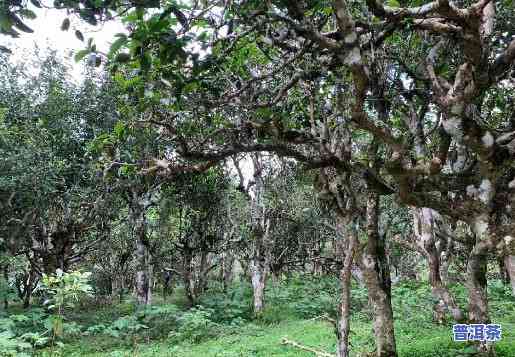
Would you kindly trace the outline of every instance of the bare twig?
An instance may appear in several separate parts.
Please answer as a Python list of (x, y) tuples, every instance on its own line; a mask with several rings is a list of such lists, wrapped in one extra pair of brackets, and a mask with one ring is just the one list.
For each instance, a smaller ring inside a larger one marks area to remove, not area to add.
[(309, 347), (308, 346), (302, 345), (295, 341), (289, 339), (285, 337), (284, 336), (280, 342), (284, 345), (289, 345), (296, 348), (306, 351), (314, 353), (316, 357), (335, 357), (335, 355)]

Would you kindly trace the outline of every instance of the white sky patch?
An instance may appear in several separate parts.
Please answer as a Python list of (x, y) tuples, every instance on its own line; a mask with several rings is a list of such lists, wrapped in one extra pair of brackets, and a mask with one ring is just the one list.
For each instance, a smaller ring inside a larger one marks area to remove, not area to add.
[[(61, 31), (61, 25), (63, 21), (67, 16), (66, 10), (46, 9), (38, 9), (30, 4), (29, 8), (36, 13), (37, 17), (35, 20), (22, 19), (25, 24), (35, 31), (32, 33), (27, 33), (19, 31), (21, 37), (15, 38), (0, 34), (0, 44), (10, 49), (13, 53), (10, 57), (14, 63), (26, 62), (34, 54), (34, 50), (37, 46), (42, 50), (50, 49), (56, 50), (58, 55), (65, 59), (66, 64), (70, 66), (72, 70), (71, 73), (74, 79), (78, 80), (82, 78), (83, 70), (83, 63), (75, 63), (73, 56), (74, 52), (86, 48), (86, 44), (89, 38), (93, 38), (93, 43), (97, 45), (97, 50), (104, 53), (108, 52), (111, 43), (115, 40), (114, 35), (120, 32), (127, 32), (125, 28), (121, 22), (112, 20), (94, 27), (86, 23), (75, 15), (69, 16), (71, 23), (70, 28), (66, 31)], [(86, 41), (82, 42), (74, 35), (76, 30), (81, 31)]]

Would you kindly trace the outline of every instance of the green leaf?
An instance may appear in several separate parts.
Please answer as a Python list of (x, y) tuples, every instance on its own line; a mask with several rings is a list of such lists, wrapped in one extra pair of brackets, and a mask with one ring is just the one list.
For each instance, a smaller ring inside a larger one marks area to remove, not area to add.
[(31, 33), (35, 32), (34, 31), (22, 22), (20, 18), (16, 15), (10, 12), (7, 12), (7, 15), (11, 21), (14, 26), (20, 30), (24, 32)]
[(84, 41), (84, 37), (81, 31), (77, 30), (75, 31), (75, 35), (80, 41)]
[(63, 31), (67, 31), (69, 29), (70, 25), (70, 20), (69, 18), (65, 18), (62, 23), (61, 26), (61, 30)]
[(125, 63), (131, 60), (131, 58), (130, 54), (126, 53), (120, 53), (116, 56), (115, 61), (121, 63)]
[(119, 51), (121, 47), (125, 45), (126, 44), (128, 40), (126, 36), (122, 37), (120, 37), (113, 42), (110, 48), (108, 56), (111, 57)]
[(140, 58), (140, 64), (143, 71), (148, 71), (150, 68), (152, 63), (152, 59), (151, 55), (147, 52), (145, 52)]
[(35, 7), (40, 8), (42, 7), (40, 2), (38, 1), (40, 0), (30, 0), (30, 1)]
[(74, 59), (77, 62), (81, 61), (84, 57), (90, 53), (90, 49), (82, 49), (84, 50), (80, 50), (75, 54)]
[(32, 10), (28, 9), (24, 8), (26, 9), (21, 9), (18, 13), (24, 18), (31, 19), (35, 19), (36, 17), (36, 15)]
[(125, 124), (121, 121), (118, 121), (115, 125), (114, 129), (115, 135), (116, 133), (117, 138), (122, 139), (125, 132), (126, 128)]
[(0, 52), (3, 52), (8, 54), (12, 54), (12, 51), (8, 48), (4, 46), (0, 45)]

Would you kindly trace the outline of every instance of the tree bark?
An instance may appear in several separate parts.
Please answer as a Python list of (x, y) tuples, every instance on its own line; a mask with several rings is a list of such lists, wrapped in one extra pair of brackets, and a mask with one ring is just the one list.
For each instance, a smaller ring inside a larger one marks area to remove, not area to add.
[(132, 201), (129, 208), (129, 218), (132, 225), (135, 242), (135, 256), (136, 264), (135, 287), (136, 298), (139, 305), (150, 305), (152, 301), (151, 287), (152, 283), (151, 281), (152, 277), (151, 254), (146, 229), (146, 211), (147, 207), (143, 199), (134, 193)]
[(115, 274), (111, 279), (111, 296), (112, 300), (117, 299), (121, 302), (122, 302), (123, 296), (123, 290), (124, 286), (123, 281), (123, 277), (118, 275), (119, 274)]
[(200, 254), (200, 265), (198, 271), (197, 281), (198, 283), (196, 288), (197, 290), (197, 295), (199, 295), (205, 292), (207, 288), (208, 278), (208, 274), (210, 270), (209, 261), (209, 252), (206, 250), (202, 250)]
[(386, 256), (384, 240), (380, 237), (378, 224), (379, 212), (379, 195), (374, 192), (370, 192), (367, 201), (367, 233), (368, 237), (367, 244), (361, 256), (360, 262), (363, 273), (364, 281), (367, 287), (370, 302), (374, 315), (374, 330), (376, 346), (376, 356), (381, 357), (397, 357), (395, 335), (394, 336), (393, 312), (391, 302), (391, 283), (389, 267)]
[(267, 274), (267, 268), (263, 265), (266, 265), (258, 259), (253, 259), (250, 264), (251, 276), (251, 280), (253, 291), (253, 302), (254, 314), (257, 316), (263, 312), (264, 306), (264, 295), (265, 285)]
[(515, 256), (513, 255), (507, 255), (505, 258), (504, 262), (504, 266), (507, 272), (507, 274), (511, 283), (513, 297), (515, 297)]
[(151, 289), (151, 284), (152, 268), (150, 264), (150, 253), (147, 244), (139, 238), (136, 242), (136, 258), (137, 262), (136, 281), (136, 288), (137, 298), (138, 304), (143, 305), (150, 305), (152, 300)]
[(222, 262), (220, 272), (220, 278), (222, 282), (224, 292), (227, 290), (232, 282), (233, 278), (234, 267), (235, 259), (234, 254), (229, 250), (228, 250), (222, 254)]
[(23, 301), (23, 307), (26, 309), (30, 307), (30, 303), (32, 295), (37, 278), (37, 274), (33, 268), (30, 268), (26, 282), (24, 282)]
[(269, 228), (269, 221), (263, 218), (262, 220), (258, 220), (263, 224), (259, 227), (254, 227), (254, 240), (253, 255), (249, 265), (251, 277), (251, 281), (253, 290), (253, 301), (254, 313), (257, 317), (264, 310), (264, 295), (266, 282), (270, 268), (270, 261), (268, 251), (266, 244), (268, 240)]
[[(337, 351), (337, 357), (349, 357), (349, 349), (350, 317), (351, 286), (352, 266), (358, 243), (357, 238), (352, 229), (349, 229), (352, 222), (341, 222), (340, 226), (344, 232), (343, 239), (340, 240), (339, 255), (344, 258), (342, 267), (340, 271), (341, 298), (341, 302), (339, 306), (339, 317), (337, 325), (338, 338)], [(346, 242), (347, 247), (344, 246)]]
[(4, 310), (8, 311), (9, 303), (8, 295), (9, 287), (9, 280), (8, 267), (6, 264), (2, 269), (3, 273), (3, 277), (5, 281), (6, 294), (4, 297)]
[[(492, 233), (487, 214), (481, 214), (474, 218), (473, 223), (471, 227), (476, 237), (476, 242), (469, 255), (467, 266), (467, 278), (466, 285), (468, 290), (469, 300), (469, 323), (474, 324), (486, 324), (490, 323), (488, 308), (487, 287), (487, 279), (486, 275), (487, 271), (488, 254), (492, 249), (492, 242), (490, 236)], [(496, 356), (492, 343), (483, 342), (478, 343), (478, 349), (481, 356)]]
[(435, 218), (436, 212), (429, 208), (413, 208), (414, 230), (417, 241), (416, 243), (420, 252), (424, 254), (428, 262), (429, 280), (432, 295), (436, 302), (434, 308), (434, 319), (439, 323), (443, 323), (445, 319), (445, 314), (448, 310), (454, 320), (458, 322), (464, 322), (465, 318), (463, 313), (456, 303), (446, 284), (442, 280), (442, 270), (441, 253), (436, 244), (437, 239), (436, 234), (436, 225)]
[(195, 275), (193, 269), (193, 253), (189, 247), (185, 247), (183, 251), (183, 281), (186, 294), (188, 301), (190, 306), (194, 306), (197, 300), (195, 279)]

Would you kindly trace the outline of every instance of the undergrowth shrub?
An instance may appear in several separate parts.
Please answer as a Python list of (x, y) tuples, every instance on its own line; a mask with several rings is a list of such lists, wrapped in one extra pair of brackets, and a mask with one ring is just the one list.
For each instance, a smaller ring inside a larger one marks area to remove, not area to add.
[[(30, 356), (35, 348), (44, 346), (48, 343), (49, 339), (44, 332), (36, 332), (43, 329), (41, 321), (43, 321), (44, 315), (41, 309), (35, 309), (35, 311), (30, 311), (25, 314), (15, 314), (8, 316), (0, 317), (0, 356), (4, 356), (8, 357), (15, 356)], [(42, 320), (37, 321), (38, 318)]]
[(129, 339), (136, 335), (148, 338), (159, 338), (167, 335), (169, 331), (177, 326), (177, 317), (179, 313), (179, 308), (174, 305), (163, 305), (159, 306), (150, 306), (140, 310), (132, 314), (119, 317), (111, 323), (102, 323), (90, 326), (85, 333), (86, 335), (105, 334), (117, 338), (121, 337)]
[(283, 319), (288, 317), (297, 318), (311, 318), (323, 315), (336, 316), (339, 295), (338, 290), (338, 283), (336, 279), (332, 277), (314, 277), (306, 275), (299, 275), (291, 278), (283, 282), (278, 286), (272, 288), (267, 291), (267, 306), (281, 306), (283, 310), (275, 312), (280, 314)]
[(223, 326), (217, 323), (212, 320), (213, 310), (198, 305), (197, 307), (193, 308), (181, 315), (178, 319), (178, 323), (179, 325), (176, 331), (172, 331), (169, 335), (173, 341), (187, 341), (193, 343), (197, 343), (220, 335), (223, 331)]
[(512, 293), (510, 284), (505, 284), (500, 280), (494, 280), (488, 283), (488, 292), (490, 309), (492, 318), (504, 317), (508, 314), (515, 314), (515, 297)]
[(204, 307), (211, 310), (211, 319), (215, 322), (230, 325), (238, 325), (244, 322), (252, 319), (253, 315), (251, 302), (252, 298), (252, 291), (250, 284), (239, 282), (233, 284), (227, 292), (223, 292), (222, 289), (214, 289), (209, 291), (209, 293), (201, 297), (199, 304)]

